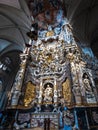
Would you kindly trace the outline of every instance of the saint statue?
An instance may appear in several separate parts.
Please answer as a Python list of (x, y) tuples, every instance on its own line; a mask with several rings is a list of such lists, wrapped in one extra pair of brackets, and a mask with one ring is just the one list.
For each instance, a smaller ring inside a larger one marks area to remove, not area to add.
[(93, 91), (92, 86), (90, 79), (86, 73), (83, 78), (84, 90), (84, 94), (83, 95), (85, 96), (87, 103), (96, 103), (96, 99)]
[(53, 94), (52, 89), (49, 84), (45, 87), (47, 88), (44, 90), (44, 102), (46, 103), (50, 102), (48, 103), (52, 102), (52, 98)]
[(92, 92), (91, 85), (90, 86), (90, 81), (87, 75), (85, 75), (83, 81), (86, 93), (87, 92)]

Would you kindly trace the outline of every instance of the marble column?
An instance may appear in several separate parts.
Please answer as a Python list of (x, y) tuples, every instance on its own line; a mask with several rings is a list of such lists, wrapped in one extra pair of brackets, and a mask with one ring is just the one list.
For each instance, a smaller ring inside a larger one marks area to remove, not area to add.
[(58, 98), (57, 92), (57, 88), (56, 79), (54, 79), (54, 103), (57, 103), (57, 96)]

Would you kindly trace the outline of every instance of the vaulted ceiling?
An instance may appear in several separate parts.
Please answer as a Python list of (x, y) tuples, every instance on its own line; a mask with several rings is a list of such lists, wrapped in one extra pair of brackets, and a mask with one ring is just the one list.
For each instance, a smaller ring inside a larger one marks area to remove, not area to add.
[[(28, 43), (28, 39), (29, 40), (26, 34), (29, 31), (31, 27), (32, 22), (31, 19), (31, 13), (32, 11), (28, 6), (30, 2), (35, 0), (0, 0), (0, 42), (0, 55), (2, 55), (7, 52), (13, 51), (14, 50), (23, 51), (25, 47), (25, 43)], [(73, 32), (75, 36), (83, 45), (87, 45), (91, 47), (95, 55), (98, 57), (98, 49), (97, 45), (98, 39), (98, 0), (60, 0), (62, 1), (64, 6), (65, 14), (70, 22), (73, 28)]]
[(1, 54), (11, 51), (16, 50), (24, 51), (23, 50), (25, 47), (25, 43), (28, 42), (28, 39), (26, 35), (26, 32), (30, 30), (31, 22), (30, 14), (26, 4), (25, 1), (11, 0), (0, 0), (0, 40), (1, 38), (0, 43), (0, 50)]
[[(69, 5), (67, 9), (67, 16), (73, 28), (73, 32), (75, 35), (81, 42), (83, 44), (89, 45), (92, 49), (95, 55), (98, 57), (98, 44), (97, 46), (98, 40), (98, 0), (70, 0)], [(66, 1), (65, 2), (66, 4)]]

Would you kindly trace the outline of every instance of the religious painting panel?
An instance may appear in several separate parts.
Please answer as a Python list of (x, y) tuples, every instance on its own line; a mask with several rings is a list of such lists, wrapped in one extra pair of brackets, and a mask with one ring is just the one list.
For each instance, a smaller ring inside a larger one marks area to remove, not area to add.
[(36, 93), (35, 88), (36, 90), (35, 86), (36, 87), (30, 80), (26, 85), (26, 89), (24, 99), (24, 106), (26, 106), (26, 107), (30, 105), (30, 104), (35, 98), (35, 93), (36, 95), (35, 91)]
[(67, 77), (64, 82), (62, 84), (62, 91), (63, 97), (65, 101), (66, 105), (70, 105), (71, 103), (72, 94), (71, 91), (71, 86), (70, 81)]

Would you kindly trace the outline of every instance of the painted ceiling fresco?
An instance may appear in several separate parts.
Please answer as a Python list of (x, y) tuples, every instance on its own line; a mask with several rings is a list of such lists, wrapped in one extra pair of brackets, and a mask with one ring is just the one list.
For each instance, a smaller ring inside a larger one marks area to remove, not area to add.
[(29, 1), (29, 7), (31, 11), (31, 14), (34, 18), (34, 22), (38, 23), (38, 27), (41, 29), (47, 29), (49, 24), (50, 25), (53, 27), (60, 26), (62, 25), (62, 22), (64, 18), (64, 14), (62, 9), (63, 5), (62, 7), (62, 1), (60, 0), (44, 0), (44, 1), (42, 0), (38, 1), (34, 0), (30, 0), (32, 1)]

